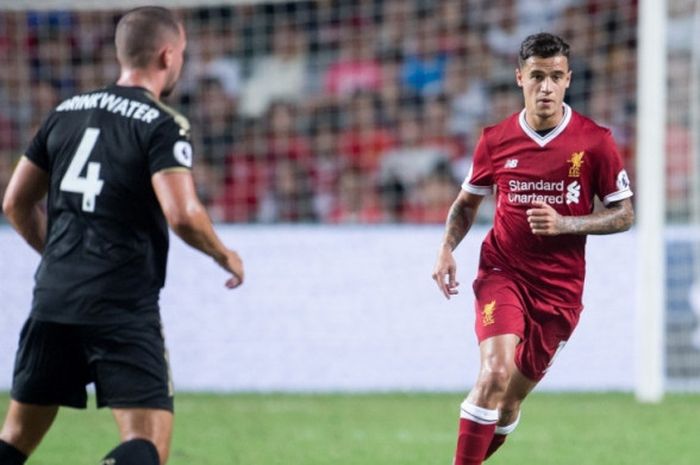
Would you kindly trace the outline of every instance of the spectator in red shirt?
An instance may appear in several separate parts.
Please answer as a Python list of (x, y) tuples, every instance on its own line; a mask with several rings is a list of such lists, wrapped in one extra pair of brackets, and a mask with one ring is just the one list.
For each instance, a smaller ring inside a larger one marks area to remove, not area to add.
[(394, 145), (394, 139), (391, 133), (380, 124), (377, 112), (378, 102), (375, 95), (367, 92), (359, 92), (353, 96), (349, 106), (348, 123), (347, 129), (340, 135), (339, 148), (346, 165), (356, 167), (368, 173), (373, 173), (378, 169), (380, 156)]
[(356, 27), (346, 26), (344, 30), (339, 59), (330, 65), (324, 76), (324, 91), (337, 99), (341, 99), (351, 96), (354, 92), (362, 90), (379, 90), (381, 83), (382, 72), (380, 63), (374, 55), (372, 44), (373, 35), (370, 28), (366, 26), (360, 26)]

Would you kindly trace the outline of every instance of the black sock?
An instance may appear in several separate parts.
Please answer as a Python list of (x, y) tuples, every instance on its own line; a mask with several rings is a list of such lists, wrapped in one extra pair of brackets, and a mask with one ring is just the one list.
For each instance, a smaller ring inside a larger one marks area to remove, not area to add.
[(2, 440), (0, 440), (0, 464), (5, 465), (21, 465), (25, 463), (27, 459), (27, 456), (13, 446)]
[(143, 439), (135, 439), (125, 442), (119, 445), (105, 456), (101, 463), (103, 465), (160, 465), (160, 459), (155, 445), (150, 441)]

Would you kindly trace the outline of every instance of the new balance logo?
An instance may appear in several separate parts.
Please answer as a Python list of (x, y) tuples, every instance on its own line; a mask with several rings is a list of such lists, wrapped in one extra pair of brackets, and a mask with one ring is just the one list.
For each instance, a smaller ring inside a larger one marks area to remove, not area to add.
[(574, 181), (567, 186), (566, 200), (566, 204), (576, 203), (577, 204), (579, 203), (581, 186), (578, 181)]
[(508, 159), (505, 163), (504, 168), (516, 168), (518, 164), (518, 159)]

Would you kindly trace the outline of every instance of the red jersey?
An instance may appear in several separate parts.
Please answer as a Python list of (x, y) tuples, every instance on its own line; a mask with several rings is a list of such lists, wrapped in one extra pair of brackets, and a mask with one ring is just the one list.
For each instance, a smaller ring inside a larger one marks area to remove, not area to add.
[(485, 128), (476, 148), (471, 169), (462, 187), (466, 191), (480, 195), (491, 194), (495, 185), (497, 198), (494, 225), (483, 242), (479, 268), (484, 271), (504, 271), (523, 281), (535, 294), (555, 304), (572, 307), (580, 306), (585, 272), (585, 235), (536, 236), (531, 232), (526, 213), (535, 201), (546, 202), (562, 215), (573, 216), (586, 215), (592, 213), (595, 195), (606, 205), (632, 196), (628, 178), (610, 132), (564, 105), (564, 117), (558, 126), (542, 137), (526, 123), (524, 110), (509, 117), (497, 125)]

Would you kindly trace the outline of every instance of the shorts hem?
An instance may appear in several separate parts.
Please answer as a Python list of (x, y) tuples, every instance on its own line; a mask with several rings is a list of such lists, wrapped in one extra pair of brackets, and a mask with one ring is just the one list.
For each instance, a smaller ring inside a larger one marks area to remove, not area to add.
[(103, 402), (97, 401), (97, 408), (122, 409), (147, 409), (164, 410), (174, 413), (174, 401), (141, 402), (137, 401), (127, 402), (111, 402), (107, 401)]
[(518, 358), (516, 357), (515, 361), (515, 365), (518, 370), (522, 376), (533, 382), (538, 383), (543, 379), (546, 373), (541, 373), (541, 374), (537, 376), (533, 376), (533, 373), (529, 373), (528, 371), (524, 370), (520, 363), (518, 362)]
[(520, 340), (519, 344), (526, 339), (525, 338), (524, 331), (516, 331), (508, 329), (501, 330), (496, 330), (487, 334), (483, 335), (476, 334), (477, 338), (479, 344), (483, 342), (483, 341), (492, 337), (501, 336), (511, 334), (518, 336)]
[(11, 399), (24, 404), (42, 406), (56, 406), (73, 408), (78, 409), (87, 409), (87, 400), (83, 401), (70, 401), (54, 399), (50, 400), (38, 399), (31, 397), (33, 396), (22, 395), (15, 392), (11, 391), (10, 395)]

